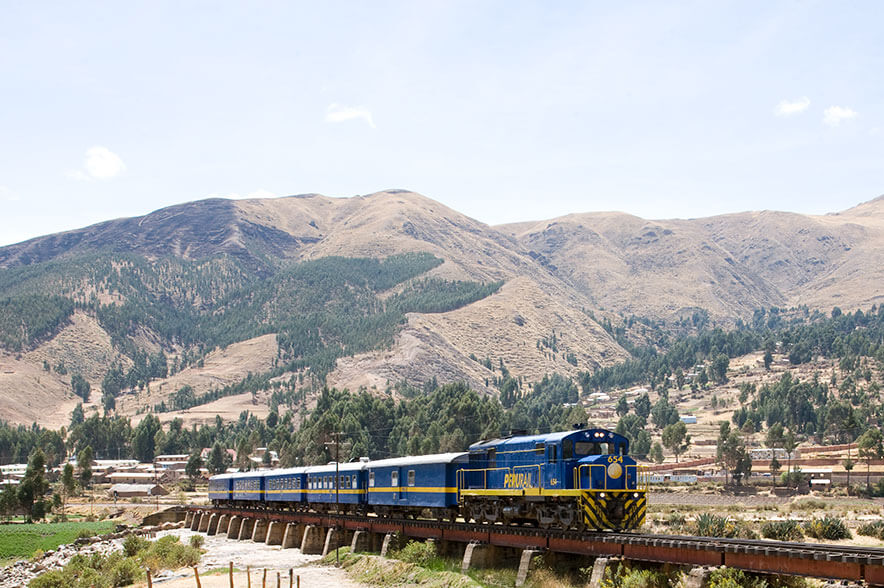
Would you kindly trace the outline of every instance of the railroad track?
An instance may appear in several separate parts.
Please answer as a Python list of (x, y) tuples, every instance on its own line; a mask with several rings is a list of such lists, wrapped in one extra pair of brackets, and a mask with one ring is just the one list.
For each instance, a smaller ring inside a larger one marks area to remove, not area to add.
[(578, 555), (616, 557), (627, 560), (668, 563), (696, 566), (724, 566), (753, 572), (783, 574), (864, 582), (871, 586), (884, 586), (884, 548), (858, 547), (827, 544), (616, 532), (581, 532), (518, 526), (494, 525), (414, 519), (393, 519), (347, 514), (259, 510), (232, 508), (189, 508), (193, 512), (275, 521), (381, 534), (398, 533), (406, 537), (465, 543), (481, 543), (503, 548), (530, 549)]

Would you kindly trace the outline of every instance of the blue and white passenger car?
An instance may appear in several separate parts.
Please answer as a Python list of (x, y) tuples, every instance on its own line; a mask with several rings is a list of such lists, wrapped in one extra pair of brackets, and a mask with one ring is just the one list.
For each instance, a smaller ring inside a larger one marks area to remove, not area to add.
[(464, 452), (414, 456), (373, 461), (368, 462), (368, 503), (371, 509), (380, 514), (419, 515), (424, 509), (428, 509), (434, 518), (455, 520), (458, 513), (457, 471), (467, 464), (468, 454)]

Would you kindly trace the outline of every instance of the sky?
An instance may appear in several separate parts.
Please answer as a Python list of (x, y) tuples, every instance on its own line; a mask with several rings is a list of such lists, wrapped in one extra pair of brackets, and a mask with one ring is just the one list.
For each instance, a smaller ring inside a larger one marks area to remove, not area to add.
[(213, 1), (0, 2), (0, 245), (209, 197), (268, 197), (307, 193), (344, 197), (394, 188), (412, 189), (488, 224), (547, 219), (569, 213), (617, 210), (648, 218), (693, 218), (732, 212), (769, 209), (818, 214), (842, 210), (884, 194), (884, 6), (880, 2), (754, 1), (640, 2), (564, 1), (236, 2)]

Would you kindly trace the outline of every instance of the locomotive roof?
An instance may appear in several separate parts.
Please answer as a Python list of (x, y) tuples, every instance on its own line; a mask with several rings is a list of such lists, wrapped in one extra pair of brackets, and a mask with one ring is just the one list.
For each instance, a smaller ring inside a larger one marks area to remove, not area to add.
[(373, 461), (368, 462), (369, 469), (380, 467), (399, 467), (413, 465), (423, 465), (439, 463), (451, 463), (462, 457), (469, 455), (465, 452), (456, 452), (452, 453), (436, 454), (414, 456), (410, 456)]
[(480, 451), (505, 446), (509, 446), (530, 443), (545, 443), (562, 441), (567, 438), (578, 438), (593, 442), (609, 442), (613, 441), (626, 442), (626, 438), (608, 429), (579, 429), (535, 435), (522, 435), (506, 437), (492, 440), (480, 441), (469, 446), (470, 451)]

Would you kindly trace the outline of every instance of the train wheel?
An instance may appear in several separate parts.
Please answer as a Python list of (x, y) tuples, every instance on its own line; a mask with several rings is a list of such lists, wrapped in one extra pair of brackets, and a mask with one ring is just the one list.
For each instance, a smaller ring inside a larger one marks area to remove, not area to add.
[(563, 505), (558, 507), (557, 512), (558, 526), (563, 529), (569, 529), (574, 525), (576, 521), (575, 511), (569, 505)]

